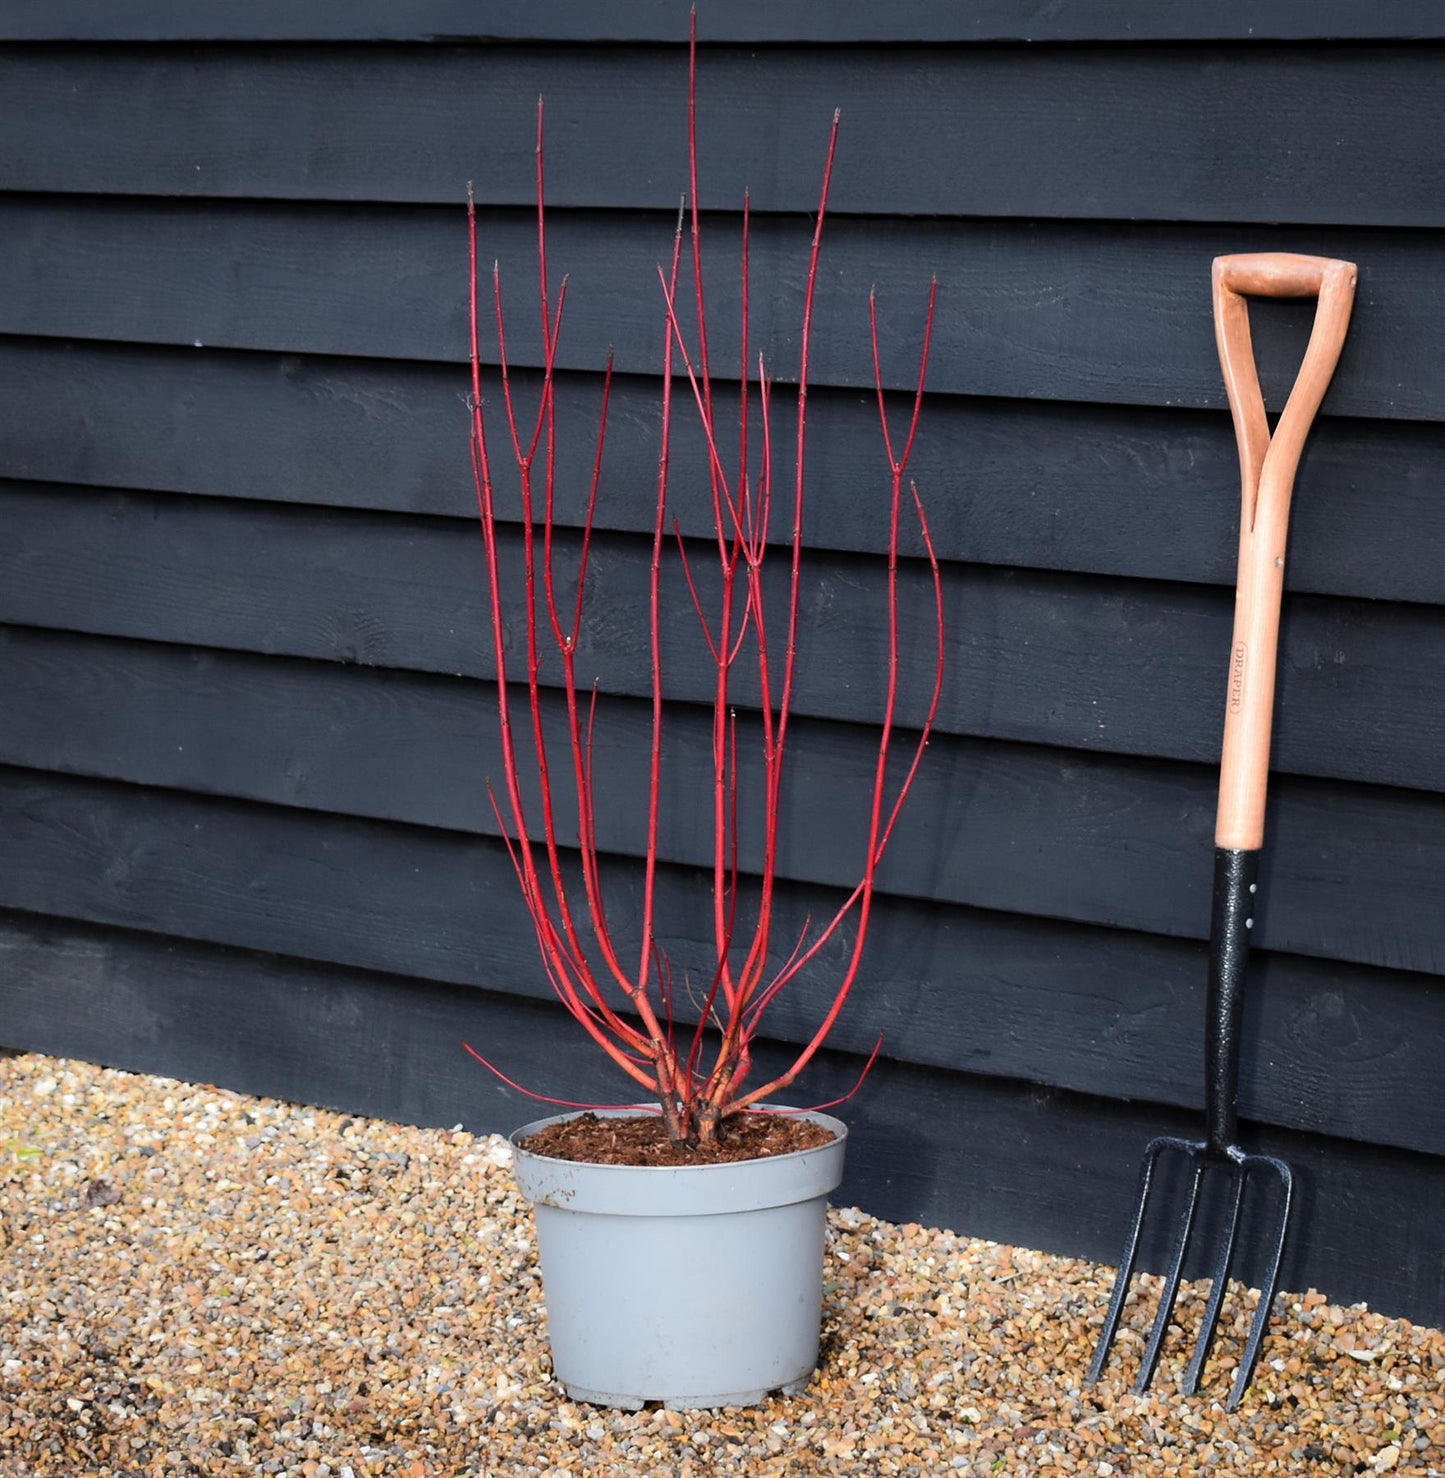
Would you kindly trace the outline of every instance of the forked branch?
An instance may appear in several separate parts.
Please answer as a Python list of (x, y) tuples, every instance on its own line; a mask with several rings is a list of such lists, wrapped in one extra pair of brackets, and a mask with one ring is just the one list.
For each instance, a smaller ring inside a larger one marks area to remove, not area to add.
[[(650, 722), (640, 949), (633, 968), (624, 962), (610, 931), (603, 902), (603, 849), (596, 830), (595, 688), (585, 702), (578, 686), (577, 661), (603, 460), (613, 363), (607, 363), (580, 549), (568, 575), (577, 590), (570, 611), (558, 604), (556, 367), (567, 296), (565, 277), (553, 293), (548, 277), (541, 104), (537, 122), (537, 247), (543, 374), (535, 416), (524, 419), (509, 374), (501, 273), (492, 269), (492, 315), (515, 512), (500, 513), (483, 399), (475, 205), (469, 192), (471, 438), (478, 507), (483, 530), (503, 769), (502, 794), (492, 799), (549, 980), (562, 1004), (618, 1068), (656, 1100), (673, 1140), (706, 1144), (724, 1120), (786, 1090), (820, 1050), (859, 978), (879, 867), (935, 725), (944, 670), (943, 601), (939, 566), (921, 501), (907, 476), (920, 418), (936, 304), (936, 284), (930, 289), (910, 415), (898, 451), (887, 413), (875, 301), (869, 298), (869, 329), (887, 485), (886, 686), (858, 881), (836, 912), (816, 929), (805, 928), (780, 965), (774, 964), (780, 822), (794, 698), (802, 583), (809, 379), (815, 296), (840, 118), (833, 116), (806, 270), (793, 418), (786, 590), (776, 612), (764, 591), (775, 511), (773, 382), (767, 363), (749, 349), (751, 207), (743, 201), (740, 258), (741, 292), (736, 439), (724, 435), (710, 354), (698, 182), (695, 20), (689, 59), (688, 191), (661, 284), (661, 426), (649, 574)], [(685, 603), (693, 607), (712, 666), (710, 786), (713, 961), (695, 1028), (678, 1042), (674, 983), (656, 915), (664, 761), (663, 632), (672, 612)], [(936, 652), (930, 701), (900, 779), (892, 762), (900, 686), (899, 553), (904, 512), (915, 513), (932, 579)], [(785, 1071), (760, 1085), (751, 1083), (753, 1048), (769, 1008), (792, 982), (812, 968), (846, 925), (852, 938), (820, 1022)], [(702, 431), (718, 574), (709, 603), (669, 506), (675, 373)], [(522, 680), (510, 674), (499, 529), (509, 516), (521, 523)], [(761, 852), (751, 907), (743, 910), (739, 804), (741, 770), (751, 762), (760, 771)], [(567, 724), (555, 756), (544, 735), (543, 648), (550, 643), (559, 664)], [(744, 662), (756, 697), (756, 751), (744, 752), (735, 703)], [(665, 599), (662, 576), (671, 520), (687, 600)], [(562, 836), (552, 770), (565, 753), (565, 787), (576, 809), (576, 836)], [(525, 735), (517, 737), (510, 694), (514, 685), (525, 686)]]

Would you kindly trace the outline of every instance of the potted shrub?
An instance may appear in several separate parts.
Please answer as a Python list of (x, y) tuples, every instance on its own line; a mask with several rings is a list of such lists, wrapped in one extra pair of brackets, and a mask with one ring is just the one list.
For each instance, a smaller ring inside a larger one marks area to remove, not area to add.
[[(613, 364), (606, 364), (595, 460), (577, 555), (562, 568), (556, 522), (557, 351), (567, 287), (548, 280), (539, 103), (537, 183), (543, 378), (536, 409), (523, 413), (509, 377), (500, 269), (479, 294), (476, 208), (469, 195), (472, 452), (489, 587), (503, 775), (491, 796), (551, 985), (573, 1020), (631, 1083), (639, 1104), (606, 1110), (549, 1098), (577, 1111), (527, 1125), (514, 1136), (518, 1185), (535, 1206), (555, 1372), (574, 1398), (626, 1407), (657, 1399), (678, 1407), (741, 1404), (806, 1380), (817, 1359), (826, 1196), (841, 1180), (845, 1129), (834, 1117), (773, 1107), (819, 1051), (858, 980), (878, 869), (933, 727), (943, 674), (942, 594), (938, 566), (917, 491), (904, 483), (919, 417), (937, 288), (929, 292), (913, 405), (900, 441), (889, 431), (873, 295), (867, 308), (881, 437), (880, 518), (887, 526), (887, 678), (871, 792), (859, 797), (869, 822), (856, 885), (831, 917), (782, 945), (774, 937), (780, 810), (789, 747), (800, 602), (809, 359), (813, 306), (838, 124), (834, 115), (806, 267), (791, 422), (783, 436), (768, 365), (748, 351), (748, 205), (744, 197), (741, 230), (742, 348), (732, 370), (742, 390), (725, 441), (708, 330), (697, 192), (695, 21), (689, 62), (689, 187), (667, 265), (660, 267), (661, 409), (648, 611), (651, 684), (644, 871), (635, 952), (625, 951), (606, 908), (596, 813), (598, 699), (577, 670)], [(698, 621), (711, 681), (711, 976), (684, 1011), (654, 917), (664, 764), (663, 563), (671, 563)], [(927, 717), (890, 770), (899, 684), (898, 554), (905, 503), (916, 517), (931, 573), (938, 653)], [(757, 1082), (752, 1051), (771, 1004), (852, 932), (821, 1019), (786, 1069)], [(740, 869), (740, 775), (754, 767), (760, 843), (749, 880)], [(694, 553), (670, 519), (674, 496), (702, 497), (711, 508), (712, 536)], [(705, 464), (684, 473), (672, 463), (672, 427), (679, 413), (698, 418)], [(789, 517), (782, 601), (766, 600), (764, 572), (780, 507)], [(544, 719), (543, 659), (555, 664), (566, 714), (559, 730)], [(483, 399), (481, 318), (495, 324), (497, 396)], [(499, 521), (520, 521), (522, 568), (504, 572)], [(525, 615), (509, 642), (502, 595), (508, 576), (519, 584)], [(744, 663), (757, 716), (744, 726), (733, 707)], [(502, 512), (503, 481), (516, 499)]]

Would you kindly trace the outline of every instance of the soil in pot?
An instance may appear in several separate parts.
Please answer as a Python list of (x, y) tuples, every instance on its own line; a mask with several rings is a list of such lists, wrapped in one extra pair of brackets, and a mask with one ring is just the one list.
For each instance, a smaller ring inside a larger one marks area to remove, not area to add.
[(792, 1114), (748, 1113), (733, 1116), (720, 1125), (714, 1143), (703, 1148), (670, 1143), (660, 1115), (648, 1114), (631, 1117), (602, 1116), (589, 1112), (552, 1124), (527, 1137), (521, 1147), (533, 1154), (582, 1163), (637, 1166), (687, 1166), (738, 1162), (792, 1153), (825, 1145), (834, 1137), (824, 1126)]

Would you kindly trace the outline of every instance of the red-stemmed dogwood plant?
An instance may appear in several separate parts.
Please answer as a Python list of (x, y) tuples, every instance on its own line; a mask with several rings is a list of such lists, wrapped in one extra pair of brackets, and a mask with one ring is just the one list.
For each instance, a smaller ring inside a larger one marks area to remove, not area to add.
[[(661, 421), (650, 573), (651, 718), (640, 952), (625, 959), (606, 915), (595, 803), (596, 687), (585, 696), (577, 667), (613, 368), (609, 355), (579, 555), (565, 572), (558, 569), (556, 530), (557, 356), (567, 290), (565, 276), (554, 292), (548, 274), (541, 103), (538, 107), (536, 169), (542, 383), (536, 415), (524, 416), (512, 392), (499, 267), (493, 266), (489, 293), (479, 293), (476, 209), (469, 189), (471, 444), (489, 590), (503, 780), (490, 794), (552, 987), (566, 1009), (602, 1052), (658, 1106), (671, 1142), (706, 1148), (726, 1119), (786, 1091), (822, 1047), (856, 984), (871, 916), (877, 872), (933, 729), (943, 678), (943, 603), (939, 569), (922, 503), (906, 474), (918, 426), (936, 298), (930, 287), (912, 409), (900, 444), (889, 430), (874, 295), (869, 294), (868, 317), (881, 436), (880, 491), (888, 528), (886, 597), (887, 675), (871, 794), (867, 795), (867, 839), (856, 884), (830, 918), (804, 929), (779, 967), (774, 935), (781, 799), (790, 744), (802, 572), (809, 366), (814, 297), (840, 117), (833, 115), (807, 266), (789, 448), (780, 455), (773, 378), (749, 347), (749, 205), (744, 195), (741, 230), (740, 411), (726, 438), (714, 395), (698, 203), (695, 24), (689, 58), (688, 187), (667, 267), (660, 267)], [(711, 977), (694, 1026), (686, 1031), (674, 1016), (671, 972), (654, 917), (664, 756), (663, 561), (671, 537), (711, 665)], [(899, 548), (906, 487), (932, 574), (937, 656), (930, 703), (906, 764), (890, 768), (899, 688)], [(769, 1008), (842, 931), (852, 937), (820, 1021), (784, 1071), (754, 1083), (753, 1048)], [(679, 397), (699, 420), (707, 463), (695, 480), (710, 502), (712, 522), (707, 558), (718, 563), (710, 601), (670, 509), (671, 431)], [(526, 682), (510, 678), (498, 533), (502, 463), (519, 500), (524, 621), (519, 637)], [(751, 763), (760, 777), (762, 860), (745, 910), (739, 860), (739, 775)], [(791, 514), (785, 600), (765, 602), (763, 573), (775, 525), (775, 469)], [(482, 397), (481, 318), (494, 321), (504, 454), (495, 456)], [(548, 643), (559, 659), (567, 722), (561, 745), (544, 739), (541, 664)], [(743, 753), (734, 702), (741, 663), (750, 666), (757, 693), (757, 753)], [(562, 834), (558, 816), (562, 796), (576, 815), (576, 836)], [(513, 700), (524, 694), (526, 719), (517, 724)], [(564, 579), (576, 593), (563, 601)]]

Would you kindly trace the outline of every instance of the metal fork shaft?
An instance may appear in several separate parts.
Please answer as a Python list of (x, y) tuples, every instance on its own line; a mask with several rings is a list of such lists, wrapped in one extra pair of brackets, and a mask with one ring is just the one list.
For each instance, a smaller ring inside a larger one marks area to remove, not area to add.
[(1259, 850), (1216, 848), (1215, 857), (1205, 1047), (1205, 1104), (1207, 1141), (1212, 1152), (1223, 1156), (1236, 1141), (1240, 1034), (1245, 973), (1258, 896)]

